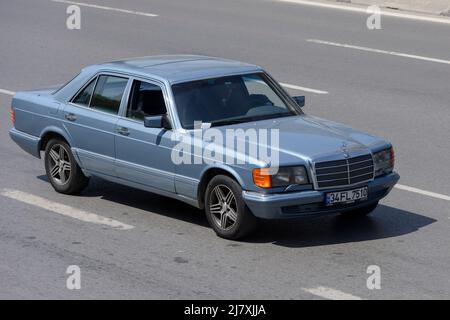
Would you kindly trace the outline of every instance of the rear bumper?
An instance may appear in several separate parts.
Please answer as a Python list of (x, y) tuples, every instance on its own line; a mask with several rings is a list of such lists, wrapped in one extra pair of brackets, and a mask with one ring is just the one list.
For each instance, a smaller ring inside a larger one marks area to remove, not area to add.
[(40, 143), (40, 138), (25, 133), (14, 128), (10, 129), (9, 134), (12, 140), (17, 144), (25, 151), (30, 154), (38, 158), (40, 158), (40, 148), (39, 150)]
[[(367, 186), (369, 194), (367, 200), (350, 204), (346, 204), (334, 206), (325, 206), (325, 193), (349, 189), (347, 188), (335, 189), (324, 191), (318, 191), (314, 190), (279, 194), (263, 194), (254, 192), (244, 191), (243, 196), (245, 202), (255, 216), (266, 219), (286, 219), (297, 218), (305, 216), (343, 212), (365, 206), (378, 201), (387, 195), (400, 178), (398, 174), (394, 172), (392, 174), (377, 178), (370, 182), (361, 184), (360, 186)], [(359, 186), (354, 186), (350, 189), (358, 188)]]

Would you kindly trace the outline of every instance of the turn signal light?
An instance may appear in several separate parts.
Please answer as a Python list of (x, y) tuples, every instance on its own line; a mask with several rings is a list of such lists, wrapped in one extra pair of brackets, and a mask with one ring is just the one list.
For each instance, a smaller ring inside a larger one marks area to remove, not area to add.
[(256, 186), (263, 188), (271, 188), (272, 186), (271, 176), (268, 168), (257, 168), (252, 171), (253, 181)]
[(394, 147), (391, 147), (390, 152), (390, 164), (392, 168), (394, 168), (395, 160), (395, 154)]

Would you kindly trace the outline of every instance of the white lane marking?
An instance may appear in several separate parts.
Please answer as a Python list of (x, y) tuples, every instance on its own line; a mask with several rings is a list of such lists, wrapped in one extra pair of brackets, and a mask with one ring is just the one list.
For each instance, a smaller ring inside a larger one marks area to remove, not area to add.
[(318, 286), (320, 287), (310, 288), (301, 288), (305, 291), (309, 293), (326, 299), (335, 300), (362, 300), (362, 298), (334, 289), (326, 287)]
[(15, 95), (15, 92), (8, 90), (4, 89), (0, 89), (0, 94), (11, 95)]
[(330, 92), (315, 89), (304, 87), (299, 86), (285, 83), (280, 83), (283, 87), (291, 89), (297, 90), (314, 93), (319, 94), (327, 94)]
[(333, 42), (316, 39), (307, 39), (306, 41), (314, 43), (326, 45), (346, 48), (369, 52), (371, 52), (390, 55), (419, 60), (438, 63), (446, 64), (450, 64), (450, 60), (445, 60), (422, 56), (403, 53), (383, 50), (366, 47), (347, 44)]
[(115, 229), (126, 230), (132, 229), (135, 227), (109, 218), (108, 218), (92, 213), (48, 200), (22, 191), (10, 189), (1, 189), (0, 195), (31, 205), (69, 217), (86, 222), (104, 225), (111, 227)]
[(105, 10), (114, 11), (118, 12), (131, 14), (144, 16), (151, 17), (157, 17), (158, 15), (156, 14), (138, 11), (135, 11), (117, 8), (104, 6), (97, 5), (86, 3), (78, 2), (63, 0), (51, 0), (51, 1), (59, 3), (71, 4), (81, 6)]
[(411, 192), (427, 196), (439, 199), (450, 201), (450, 196), (445, 195), (424, 190), (413, 187), (408, 186), (399, 184), (397, 184), (396, 183), (395, 188), (402, 190)]
[[(334, 9), (362, 13), (367, 14), (367, 7), (357, 7), (346, 4), (333, 4), (317, 2), (310, 1), (304, 0), (277, 0), (281, 2), (286, 2), (318, 7)], [(441, 18), (422, 15), (398, 12), (387, 11), (383, 9), (381, 11), (381, 15), (384, 16), (394, 17), (406, 19), (424, 21), (437, 23), (450, 24), (450, 19), (443, 17)]]

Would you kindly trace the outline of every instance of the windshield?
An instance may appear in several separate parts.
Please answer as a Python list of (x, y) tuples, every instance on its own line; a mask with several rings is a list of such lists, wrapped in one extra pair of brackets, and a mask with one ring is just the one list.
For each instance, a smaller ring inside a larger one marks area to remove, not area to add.
[(200, 121), (204, 123), (209, 123), (213, 126), (217, 126), (289, 116), (301, 114), (301, 111), (294, 107), (283, 94), (276, 88), (272, 84), (265, 73), (250, 74), (222, 77), (182, 83), (173, 85), (172, 88), (178, 114), (183, 128), (191, 130), (194, 126), (194, 121)]

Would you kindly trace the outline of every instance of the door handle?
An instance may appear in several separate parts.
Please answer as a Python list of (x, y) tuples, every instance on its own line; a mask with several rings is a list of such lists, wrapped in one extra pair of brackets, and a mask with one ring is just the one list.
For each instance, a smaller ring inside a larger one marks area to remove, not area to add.
[(65, 114), (65, 119), (67, 119), (69, 121), (76, 121), (77, 118), (75, 114), (69, 113), (70, 114)]
[(129, 129), (124, 127), (119, 127), (118, 129), (117, 127), (117, 131), (116, 129), (117, 133), (118, 133), (122, 135), (127, 136), (130, 134)]

